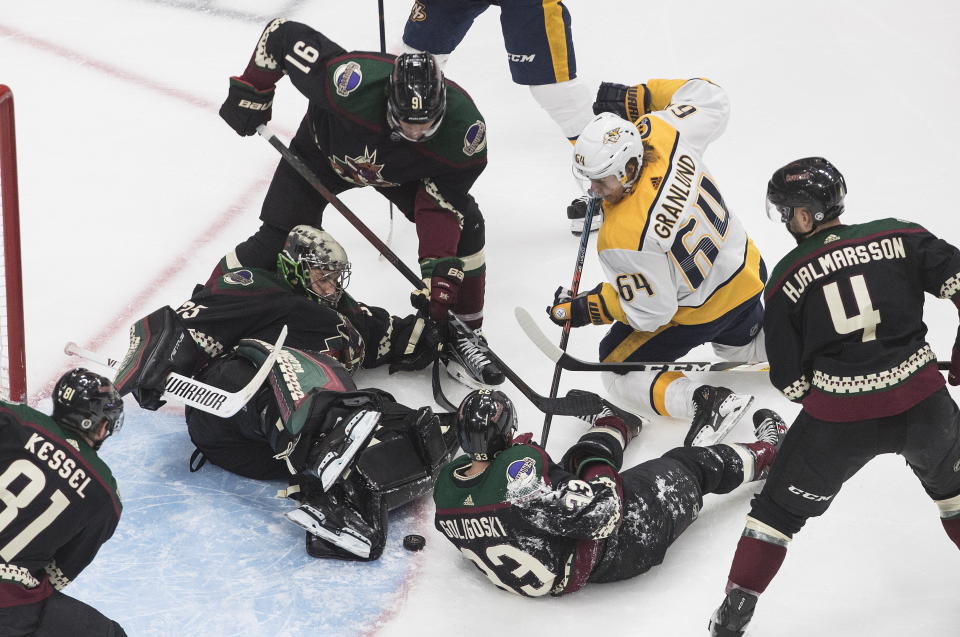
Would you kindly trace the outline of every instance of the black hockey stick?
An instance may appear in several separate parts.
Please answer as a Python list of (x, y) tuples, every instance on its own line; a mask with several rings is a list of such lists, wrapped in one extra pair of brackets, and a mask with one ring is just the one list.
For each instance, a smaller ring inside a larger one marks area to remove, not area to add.
[[(280, 141), (266, 125), (260, 125), (257, 130), (283, 157), (292, 167), (363, 235), (412, 284), (419, 289), (426, 289), (424, 282), (345, 205), (332, 193), (323, 184), (303, 161)], [(599, 413), (603, 407), (601, 398), (597, 395), (586, 391), (572, 397), (547, 397), (537, 394), (510, 368), (491, 350), (488, 350), (491, 360), (499, 365), (504, 374), (539, 410), (556, 415), (585, 416)], [(462, 330), (476, 341), (477, 337), (471, 329), (450, 311), (449, 318)], [(438, 377), (434, 388), (436, 401), (449, 409), (455, 409), (445, 397), (441, 398), (435, 394), (440, 389)]]
[[(599, 202), (599, 197), (590, 196), (587, 206), (584, 222), (584, 230), (581, 234), (574, 272), (570, 288), (570, 297), (574, 298), (577, 296), (590, 235), (589, 230)], [(559, 364), (555, 364), (554, 372), (550, 388), (549, 398), (556, 397), (559, 387), (560, 379), (563, 369)], [(552, 414), (548, 413), (545, 416), (541, 436), (540, 446), (545, 447), (550, 431), (552, 419)], [(571, 329), (571, 322), (569, 318), (563, 327), (559, 345), (561, 351), (566, 351)]]
[[(515, 307), (515, 318), (525, 333), (547, 357), (567, 371), (608, 371), (621, 373), (640, 371), (710, 372), (769, 372), (769, 362), (747, 362), (725, 361), (716, 362), (702, 361), (652, 362), (611, 362), (607, 363), (582, 360), (570, 355), (553, 344), (537, 325), (528, 311), (520, 307)], [(951, 363), (947, 361), (937, 361), (938, 369), (942, 371), (949, 371)]]

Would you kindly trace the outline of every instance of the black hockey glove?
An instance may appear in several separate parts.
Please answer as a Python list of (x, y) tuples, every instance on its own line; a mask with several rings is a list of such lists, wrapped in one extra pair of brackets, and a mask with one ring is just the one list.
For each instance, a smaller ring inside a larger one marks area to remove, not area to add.
[(598, 114), (605, 112), (610, 112), (630, 121), (635, 122), (646, 113), (644, 99), (646, 92), (643, 85), (631, 86), (607, 82), (601, 82), (595, 101), (592, 106), (594, 114)]
[(584, 326), (588, 324), (602, 325), (611, 323), (615, 320), (608, 309), (602, 293), (603, 287), (602, 283), (591, 290), (572, 297), (569, 290), (561, 286), (555, 292), (553, 305), (545, 308), (552, 322), (563, 327), (568, 320), (573, 328)]
[(228, 95), (219, 112), (220, 116), (241, 136), (255, 135), (257, 127), (270, 121), (272, 113), (272, 103), (274, 95), (274, 89), (259, 90), (251, 84), (237, 77), (231, 77)]
[(130, 331), (130, 346), (119, 367), (115, 384), (120, 395), (131, 393), (142, 408), (154, 411), (166, 403), (161, 398), (165, 389), (167, 377), (172, 371), (190, 377), (202, 358), (201, 351), (174, 311), (167, 305), (132, 324)]
[(580, 438), (563, 456), (560, 464), (568, 471), (582, 478), (584, 469), (591, 464), (599, 462), (608, 465), (618, 472), (622, 465), (624, 448), (634, 434), (628, 430), (622, 419), (616, 416), (609, 416), (598, 419), (593, 428), (584, 434)]
[(441, 342), (441, 337), (436, 323), (430, 319), (417, 314), (396, 321), (391, 337), (389, 374), (393, 374), (399, 371), (417, 371), (425, 368), (434, 360)]
[(948, 375), (948, 383), (953, 386), (960, 385), (960, 328), (958, 328), (957, 336), (952, 350), (951, 363)]

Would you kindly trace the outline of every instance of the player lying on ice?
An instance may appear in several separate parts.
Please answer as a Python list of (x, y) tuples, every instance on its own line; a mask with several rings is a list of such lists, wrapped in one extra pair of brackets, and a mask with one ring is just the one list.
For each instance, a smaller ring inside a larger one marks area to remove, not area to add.
[(764, 478), (786, 429), (782, 419), (768, 408), (754, 413), (755, 442), (681, 447), (620, 473), (624, 449), (639, 429), (640, 420), (606, 409), (591, 420), (592, 427), (555, 463), (528, 433), (514, 438), (518, 422), (512, 401), (501, 391), (481, 390), (468, 394), (457, 411), (455, 426), (460, 445), (466, 453), (441, 469), (433, 494), (437, 509), (434, 525), (499, 588), (523, 596), (563, 595), (578, 590), (588, 583), (608, 582), (634, 577), (661, 563), (669, 546), (698, 516), (706, 493), (728, 493), (743, 483)]
[(358, 390), (350, 374), (359, 369), (389, 364), (391, 371), (421, 369), (431, 362), (439, 340), (431, 320), (414, 315), (400, 319), (383, 309), (359, 303), (344, 292), (351, 270), (345, 250), (327, 233), (309, 226), (296, 226), (278, 256), (277, 272), (248, 268), (228, 269), (218, 278), (199, 288), (176, 312), (165, 306), (137, 322), (131, 327), (131, 345), (116, 377), (120, 394), (132, 393), (143, 409), (159, 409), (167, 375), (173, 371), (232, 392), (246, 385), (264, 362), (284, 324), (289, 330), (285, 345), (266, 382), (244, 408), (227, 419), (190, 407), (186, 409), (187, 428), (198, 450), (191, 459), (194, 471), (207, 459), (232, 472), (255, 479), (289, 479), (286, 495), (301, 503), (288, 517), (308, 530), (307, 545), (311, 556), (371, 560), (379, 558), (386, 538), (386, 511), (428, 493), (436, 470), (457, 448), (451, 433), (444, 438), (439, 417), (428, 408), (412, 409), (396, 402), (390, 394), (376, 389)]
[[(607, 281), (572, 298), (565, 288), (558, 288), (547, 314), (558, 325), (611, 325), (598, 350), (601, 362), (676, 361), (700, 344), (711, 343), (716, 353), (727, 360), (765, 361), (761, 298), (766, 272), (761, 256), (738, 219), (726, 207), (715, 179), (710, 175), (702, 157), (708, 145), (723, 133), (730, 113), (726, 92), (706, 79), (685, 80), (654, 80), (635, 86), (602, 83), (593, 110), (599, 114), (581, 133), (574, 148), (573, 171), (592, 195), (602, 199), (606, 217), (598, 235), (597, 250)], [(616, 402), (634, 411), (694, 420), (685, 444), (708, 444), (722, 437), (744, 414), (753, 397), (736, 395), (728, 388), (697, 384), (679, 372), (637, 372), (620, 375), (605, 372), (602, 380)]]
[[(308, 109), (290, 146), (333, 195), (355, 187), (374, 187), (416, 225), (419, 241), (418, 258), (429, 292), (430, 316), (441, 323), (450, 309), (478, 334), (483, 321), (485, 278), (485, 226), (483, 214), (469, 191), (487, 165), (486, 123), (468, 93), (445, 78), (433, 55), (424, 53), (395, 56), (372, 52), (349, 52), (306, 24), (277, 19), (267, 24), (242, 75), (231, 78), (229, 93), (219, 114), (239, 135), (251, 135), (270, 120), (276, 83), (285, 76), (309, 101)], [(287, 233), (296, 224), (320, 225), (327, 200), (307, 184), (287, 161), (279, 162), (259, 215), (263, 223), (254, 235), (236, 247), (234, 255), (243, 264), (270, 270)], [(487, 354), (486, 340), (455, 334), (444, 349), (444, 359), (453, 359), (458, 365), (447, 370), (455, 377), (465, 369), (478, 384), (495, 385), (504, 382), (503, 373)]]

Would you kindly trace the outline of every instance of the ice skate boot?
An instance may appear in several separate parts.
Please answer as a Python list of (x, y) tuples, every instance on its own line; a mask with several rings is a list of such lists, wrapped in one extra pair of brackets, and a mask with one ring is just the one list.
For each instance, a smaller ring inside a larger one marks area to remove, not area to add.
[(758, 441), (744, 445), (750, 452), (753, 458), (753, 474), (744, 478), (748, 481), (753, 481), (765, 479), (787, 432), (787, 425), (777, 413), (769, 409), (764, 408), (756, 411), (753, 416), (754, 426), (754, 433)]
[(720, 607), (715, 611), (708, 624), (708, 628), (712, 637), (742, 637), (753, 615), (758, 597), (744, 590), (735, 588), (729, 592)]
[[(589, 198), (586, 194), (573, 200), (567, 209), (567, 216), (571, 223), (571, 231), (573, 235), (578, 236), (582, 235), (584, 228), (588, 202)], [(602, 203), (598, 203), (598, 206), (593, 216), (589, 231), (592, 232), (598, 231), (602, 223), (603, 217), (603, 212)]]
[(313, 497), (310, 502), (301, 504), (298, 508), (284, 514), (290, 521), (304, 529), (310, 534), (320, 538), (352, 554), (362, 558), (369, 558), (375, 532), (363, 519), (361, 515), (347, 502), (340, 502), (322, 497)]
[(696, 389), (693, 397), (694, 415), (691, 426), (684, 440), (684, 446), (707, 446), (718, 443), (739, 421), (753, 400), (753, 396), (735, 394), (728, 388), (703, 385)]
[(470, 388), (477, 389), (502, 384), (504, 380), (504, 376), (498, 365), (488, 356), (490, 351), (486, 341), (479, 328), (471, 335), (456, 329), (445, 346), (441, 356), (448, 374)]

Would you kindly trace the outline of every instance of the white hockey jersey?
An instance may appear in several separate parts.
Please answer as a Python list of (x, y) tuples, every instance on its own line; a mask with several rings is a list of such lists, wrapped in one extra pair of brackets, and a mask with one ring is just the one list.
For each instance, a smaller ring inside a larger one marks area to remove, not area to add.
[(724, 131), (729, 117), (729, 104), (724, 90), (705, 79), (684, 80), (651, 80), (641, 87), (646, 115), (636, 123), (646, 149), (642, 172), (631, 193), (615, 204), (604, 204), (604, 221), (598, 237), (598, 254), (608, 282), (603, 285), (602, 296), (613, 318), (646, 333), (670, 324), (696, 325), (710, 322), (762, 292), (759, 252), (747, 235), (740, 221), (727, 210), (719, 189), (701, 159), (706, 147)]

